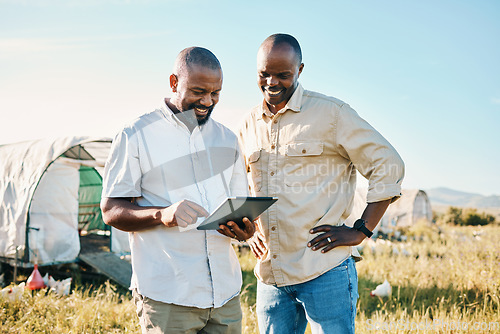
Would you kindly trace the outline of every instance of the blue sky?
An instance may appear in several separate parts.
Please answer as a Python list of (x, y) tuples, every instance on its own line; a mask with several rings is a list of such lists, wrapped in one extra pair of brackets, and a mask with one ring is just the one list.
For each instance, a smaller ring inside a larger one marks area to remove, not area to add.
[(486, 195), (500, 194), (500, 102), (500, 1), (431, 1), (371, 1), (367, 0), (299, 2), (287, 1), (202, 1), (38, 0), (0, 0), (0, 144), (55, 135), (81, 135), (114, 136), (121, 126), (140, 114), (154, 109), (169, 92), (168, 79), (175, 57), (182, 48), (195, 45), (207, 47), (217, 55), (224, 68), (224, 84), (221, 100), (214, 112), (214, 118), (235, 130), (241, 117), (262, 99), (256, 84), (256, 52), (262, 40), (272, 33), (285, 32), (294, 35), (301, 43), (305, 68), (299, 80), (305, 88), (336, 97), (348, 103), (385, 136), (397, 148), (408, 166), (404, 187), (427, 189), (442, 186)]

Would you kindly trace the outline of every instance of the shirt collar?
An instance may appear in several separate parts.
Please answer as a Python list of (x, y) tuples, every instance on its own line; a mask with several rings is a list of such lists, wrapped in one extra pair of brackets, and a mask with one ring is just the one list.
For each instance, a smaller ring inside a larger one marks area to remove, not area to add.
[[(297, 87), (291, 97), (287, 103), (282, 109), (277, 112), (279, 113), (283, 113), (287, 111), (287, 110), (291, 110), (295, 112), (301, 112), (302, 98), (304, 90), (300, 83), (298, 83)], [(260, 107), (260, 111), (259, 116), (265, 115), (272, 118), (273, 114), (270, 111), (264, 99)]]
[[(164, 98), (161, 104), (161, 111), (164, 116), (168, 121), (172, 122), (178, 126), (182, 124), (182, 125), (186, 126), (185, 125), (167, 105), (165, 100)], [(198, 127), (200, 131), (208, 124), (213, 121), (212, 120), (212, 114), (211, 116), (206, 123)]]
[(174, 114), (172, 110), (170, 109), (166, 103), (165, 99), (163, 99), (161, 105), (161, 110), (164, 116), (168, 119), (173, 120)]

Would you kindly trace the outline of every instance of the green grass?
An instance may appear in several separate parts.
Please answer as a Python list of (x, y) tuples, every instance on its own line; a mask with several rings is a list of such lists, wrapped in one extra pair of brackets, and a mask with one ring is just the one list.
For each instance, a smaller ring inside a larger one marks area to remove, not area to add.
[(25, 291), (23, 298), (16, 302), (8, 302), (0, 299), (1, 315), (0, 333), (30, 334), (35, 333), (59, 334), (78, 333), (141, 333), (135, 314), (135, 308), (128, 295), (120, 295), (111, 284), (106, 283), (100, 287), (96, 288), (74, 289), (69, 296), (60, 297), (53, 293), (48, 293), (46, 288), (35, 292)]
[[(417, 333), (417, 326), (436, 326), (427, 328), (427, 333), (491, 333), (500, 332), (500, 229), (499, 225), (480, 227), (459, 227), (418, 224), (405, 233), (409, 236), (408, 241), (369, 245), (363, 248), (363, 260), (357, 263), (360, 296), (356, 321), (357, 333)], [(129, 293), (108, 283), (86, 287), (77, 277), (76, 286), (69, 296), (61, 297), (43, 290), (33, 293), (25, 291), (22, 300), (12, 303), (0, 298), (0, 333), (140, 333), (134, 306)], [(241, 296), (243, 311), (243, 333), (257, 333), (255, 312), (256, 280), (253, 274), (254, 258), (247, 249), (240, 249), (239, 255), (243, 273), (243, 287)], [(393, 288), (392, 296), (384, 298), (370, 297), (370, 291), (387, 278)], [(458, 324), (463, 328), (467, 324), (468, 330), (457, 330), (452, 327)], [(379, 324), (380, 330), (374, 331), (374, 324)]]
[[(359, 286), (358, 314), (356, 320), (356, 333), (373, 333), (375, 324), (379, 324), (380, 332), (393, 333), (409, 333), (417, 331), (415, 326), (427, 325), (434, 333), (454, 333), (458, 332), (451, 326), (466, 323), (469, 329), (459, 332), (500, 332), (500, 229), (499, 225), (480, 227), (458, 227), (429, 225), (425, 223), (419, 223), (404, 233), (410, 238), (404, 242), (387, 242), (364, 247), (362, 252), (363, 260), (357, 263)], [(256, 319), (254, 309), (255, 295), (255, 279), (252, 272), (254, 261), (250, 254), (242, 253), (240, 257), (245, 283), (242, 295), (245, 333), (257, 333), (255, 326)], [(370, 292), (386, 279), (392, 284), (392, 296), (383, 298), (370, 296)], [(473, 330), (476, 323), (478, 327), (486, 325), (497, 330)], [(394, 331), (395, 325), (400, 326)]]

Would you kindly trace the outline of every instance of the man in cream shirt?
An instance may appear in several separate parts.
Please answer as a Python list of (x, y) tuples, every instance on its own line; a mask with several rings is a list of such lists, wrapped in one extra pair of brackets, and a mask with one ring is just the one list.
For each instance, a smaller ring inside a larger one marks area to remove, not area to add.
[(211, 212), (228, 196), (247, 196), (248, 186), (236, 135), (209, 117), (217, 102), (222, 86), (222, 71), (218, 59), (208, 49), (193, 47), (179, 52), (170, 81), (172, 97), (162, 100), (158, 109), (143, 115), (125, 127), (115, 138), (105, 170), (101, 207), (105, 223), (129, 233), (133, 273), (131, 285), (143, 333), (241, 333), (241, 311), (239, 297), (241, 285), (241, 270), (230, 237), (245, 241), (255, 232), (254, 223), (244, 218), (245, 230), (240, 229), (234, 222), (227, 222), (231, 229), (201, 231), (196, 229), (206, 215)]
[[(297, 81), (304, 68), (300, 46), (295, 38), (286, 34), (276, 34), (267, 38), (260, 46), (257, 58), (258, 84), (264, 98), (263, 103), (254, 108), (243, 122), (239, 134), (247, 166), (252, 194), (258, 196), (276, 196), (279, 200), (259, 218), (258, 232), (249, 242), (258, 260), (255, 272), (258, 278), (257, 301), (257, 313), (260, 333), (303, 333), (309, 320), (313, 333), (353, 333), (357, 298), (357, 276), (354, 261), (356, 254), (354, 246), (362, 242), (376, 226), (390, 203), (399, 198), (404, 171), (404, 165), (399, 155), (386, 139), (358, 115), (349, 105), (338, 99), (306, 90)], [(369, 180), (367, 207), (354, 227), (345, 226), (344, 222), (351, 212), (356, 184), (356, 170)]]

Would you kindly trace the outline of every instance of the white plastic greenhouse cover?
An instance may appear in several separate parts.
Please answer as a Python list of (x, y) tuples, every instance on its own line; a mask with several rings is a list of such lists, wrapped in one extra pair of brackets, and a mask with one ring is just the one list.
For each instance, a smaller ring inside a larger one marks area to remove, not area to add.
[(79, 255), (80, 247), (78, 228), (78, 219), (79, 205), (78, 201), (79, 175), (79, 165), (62, 162), (58, 159), (51, 164), (43, 175), (33, 196), (29, 214), (29, 225), (30, 229), (29, 238), (29, 245), (31, 252), (37, 263), (46, 263), (71, 261)]
[[(111, 138), (79, 137), (62, 137), (64, 138), (44, 139), (4, 145), (0, 145), (0, 257), (14, 259), (17, 247), (19, 257), (26, 256), (26, 227), (30, 227), (28, 243), (30, 250), (29, 258), (31, 263), (36, 259), (38, 263), (71, 261), (77, 256), (80, 248), (78, 233), (78, 196), (79, 178), (78, 169), (80, 165), (94, 166), (100, 173), (107, 158), (111, 143)], [(126, 235), (116, 232), (114, 245), (123, 247), (123, 249), (113, 247), (112, 251), (127, 251)], [(60, 157), (64, 152), (66, 157)]]

